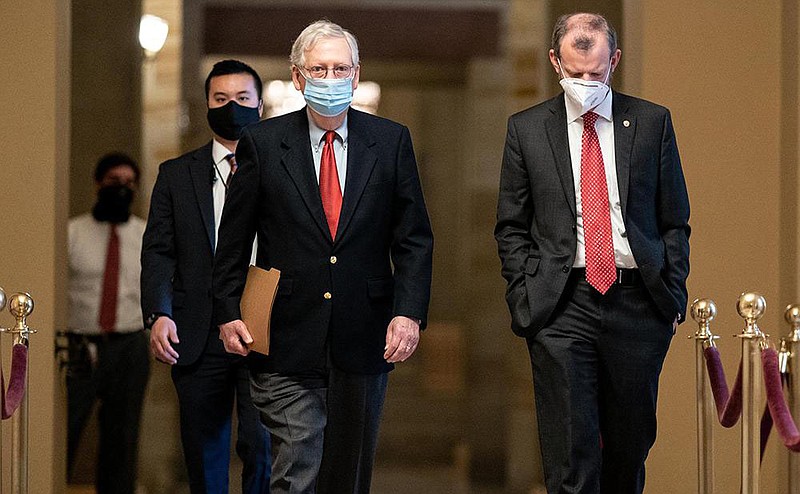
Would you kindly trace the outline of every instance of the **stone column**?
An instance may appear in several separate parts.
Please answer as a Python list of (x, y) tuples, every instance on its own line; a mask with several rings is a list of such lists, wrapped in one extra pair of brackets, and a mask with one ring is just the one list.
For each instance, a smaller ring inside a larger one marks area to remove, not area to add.
[[(70, 165), (70, 216), (89, 211), (95, 202), (93, 171), (99, 157), (110, 151), (124, 152), (138, 161), (140, 157), (141, 130), (141, 95), (140, 70), (143, 53), (138, 41), (138, 33), (141, 10), (141, 0), (83, 0), (73, 2), (71, 63), (72, 75), (71, 147), (70, 154), (59, 158), (64, 167)], [(140, 208), (141, 201), (137, 200), (133, 207), (135, 211)]]

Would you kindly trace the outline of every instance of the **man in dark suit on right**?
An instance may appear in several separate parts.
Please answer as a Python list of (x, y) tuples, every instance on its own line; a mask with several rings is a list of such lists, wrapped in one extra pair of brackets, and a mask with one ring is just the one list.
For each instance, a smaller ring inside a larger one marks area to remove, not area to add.
[(656, 403), (659, 374), (675, 328), (685, 317), (687, 294), (685, 283), (689, 270), (689, 203), (670, 115), (666, 108), (613, 91), (607, 86), (621, 56), (614, 30), (601, 15), (579, 13), (561, 17), (554, 28), (550, 60), (565, 93), (510, 117), (502, 167), (495, 237), (498, 243), (514, 333), (526, 338), (532, 363), (541, 449), (548, 493), (642, 493), (644, 486), (646, 457), (656, 438)]

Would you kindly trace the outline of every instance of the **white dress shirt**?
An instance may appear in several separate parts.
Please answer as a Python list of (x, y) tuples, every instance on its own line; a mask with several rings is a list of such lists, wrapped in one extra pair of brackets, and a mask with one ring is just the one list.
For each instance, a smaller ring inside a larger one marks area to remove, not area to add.
[(226, 195), (227, 188), (226, 181), (230, 174), (231, 168), (230, 163), (226, 157), (232, 152), (217, 141), (213, 139), (212, 150), (212, 158), (215, 164), (215, 178), (212, 187), (214, 215), (215, 241), (214, 246), (217, 246), (219, 227)]
[[(214, 139), (212, 142), (212, 156), (215, 166), (215, 179), (212, 186), (214, 217), (214, 227), (215, 231), (214, 240), (214, 249), (218, 243), (219, 228), (226, 196), (228, 184), (225, 183), (230, 175), (231, 167), (229, 160), (226, 157), (232, 152)], [(255, 265), (256, 261), (257, 241), (255, 238), (252, 250), (250, 264)]]
[[(339, 128), (335, 129), (336, 137), (333, 142), (337, 170), (342, 196), (344, 196), (347, 168), (347, 153), (348, 141), (347, 118), (346, 116), (344, 122)], [(322, 129), (316, 125), (309, 114), (309, 131), (311, 147), (314, 163), (317, 182), (319, 185), (319, 180), (322, 152), (325, 142), (324, 136), (327, 131)]]
[[(70, 304), (68, 328), (70, 332), (81, 334), (98, 334), (102, 332), (98, 322), (109, 237), (111, 229), (111, 223), (96, 221), (90, 212), (69, 220), (68, 229), (69, 291)], [(115, 332), (121, 333), (137, 331), (143, 328), (140, 300), (140, 258), (145, 222), (138, 217), (130, 216), (128, 222), (117, 224), (117, 234), (119, 239), (120, 255), (118, 295)]]
[[(628, 241), (622, 214), (617, 176), (614, 141), (614, 134), (612, 108), (613, 91), (609, 91), (605, 99), (591, 111), (599, 115), (595, 125), (601, 147), (609, 197), (611, 224), (616, 266), (620, 268), (636, 268), (637, 266)], [(585, 247), (580, 188), (580, 179), (583, 121), (580, 106), (565, 96), (569, 145), (576, 201), (577, 225), (577, 250), (573, 267), (585, 267)]]

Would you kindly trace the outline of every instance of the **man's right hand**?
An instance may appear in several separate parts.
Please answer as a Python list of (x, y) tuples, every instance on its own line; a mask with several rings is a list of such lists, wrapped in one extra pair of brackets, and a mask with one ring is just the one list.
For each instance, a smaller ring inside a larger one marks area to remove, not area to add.
[(245, 356), (250, 352), (248, 346), (254, 342), (244, 322), (238, 319), (219, 325), (220, 334), (219, 338), (223, 341), (224, 347), (227, 352)]
[(173, 320), (167, 316), (159, 316), (151, 328), (150, 343), (151, 352), (156, 359), (162, 362), (172, 365), (176, 364), (179, 355), (173, 348), (171, 343), (179, 343), (176, 326)]

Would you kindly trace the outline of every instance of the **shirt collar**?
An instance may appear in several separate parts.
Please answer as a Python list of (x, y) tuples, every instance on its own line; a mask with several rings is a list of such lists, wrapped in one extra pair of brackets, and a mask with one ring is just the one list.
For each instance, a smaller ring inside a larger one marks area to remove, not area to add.
[(224, 163), (230, 165), (226, 158), (231, 152), (230, 150), (216, 140), (216, 139), (212, 139), (212, 158), (215, 164), (220, 165)]
[[(606, 97), (598, 106), (591, 110), (593, 112), (608, 121), (612, 121), (612, 108), (613, 90), (610, 89)], [(567, 117), (567, 124), (571, 123), (582, 117), (581, 108), (578, 104), (566, 97), (565, 98), (565, 102)]]
[[(327, 131), (317, 126), (310, 114), (308, 118), (309, 126), (309, 133), (311, 142), (316, 151), (323, 143), (324, 145), (323, 138)], [(348, 135), (347, 122), (348, 118), (346, 116), (341, 126), (334, 130), (342, 142), (344, 146), (347, 142)]]

